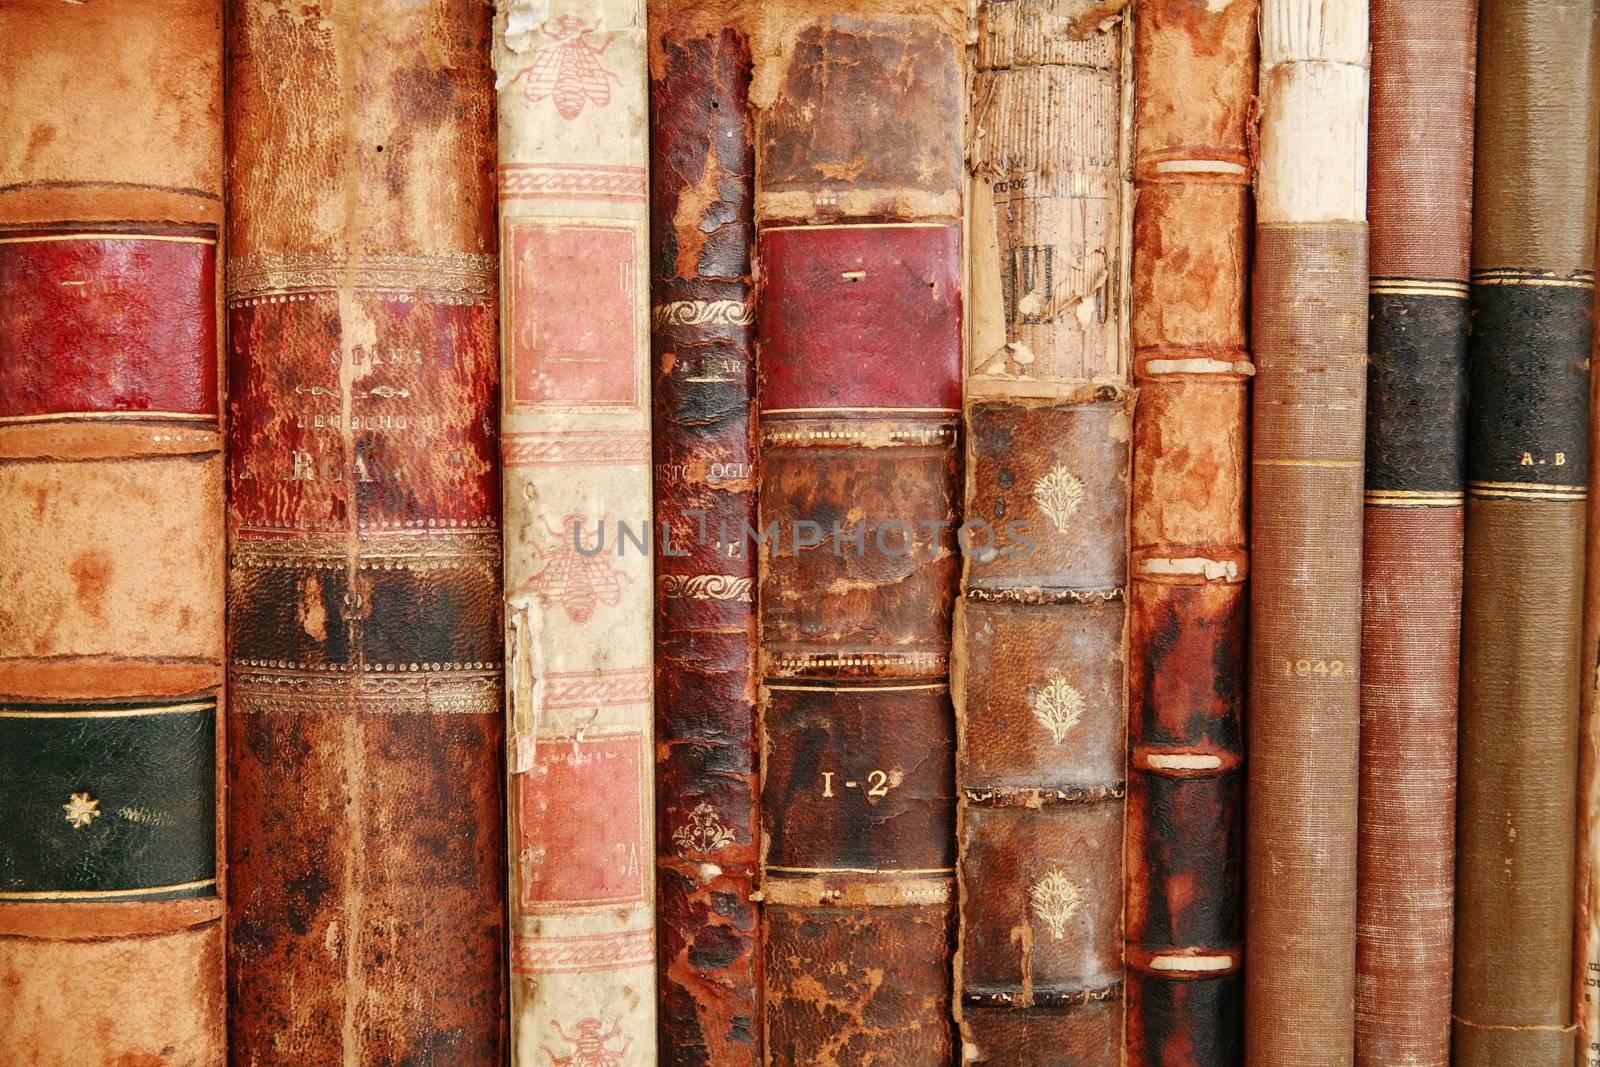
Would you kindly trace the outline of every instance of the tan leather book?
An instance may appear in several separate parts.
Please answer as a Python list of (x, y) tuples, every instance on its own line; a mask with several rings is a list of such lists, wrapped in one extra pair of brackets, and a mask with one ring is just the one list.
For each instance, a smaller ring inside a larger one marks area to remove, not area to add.
[(221, 13), (211, 0), (147, 0), (81, 5), (42, 0), (13, 0), (0, 8), (0, 479), (0, 1065), (36, 1067), (131, 1064), (215, 1067), (225, 1060), (223, 866), (220, 861), (224, 572), (219, 306), (223, 171)]
[(1129, 256), (1130, 34), (1128, 16), (1073, 3), (978, 4), (968, 130), (970, 299), (965, 408), (966, 494), (963, 590), (954, 625), (961, 910), (957, 972), (958, 1014), (966, 1063), (1111, 1064), (1119, 1059), (1123, 1029), (1123, 834), (1127, 729), (1125, 661), (1129, 439), (1132, 400), (1127, 312)]
[(636, 1067), (657, 1062), (653, 850), (651, 454), (646, 32), (644, 0), (500, 0), (495, 26), (501, 276), (502, 389), (500, 397), (508, 670), (512, 1065), (520, 1067), (589, 1060)]
[(1401, 1063), (1442, 1067), (1449, 1062), (1457, 706), (1464, 464), (1476, 0), (1419, 4), (1398, 0), (1373, 0), (1371, 30), (1369, 369), (1364, 548), (1360, 830), (1358, 871), (1357, 1062), (1375, 1067)]
[(760, 5), (752, 34), (756, 153), (759, 533), (745, 542), (757, 555), (761, 648), (761, 891), (763, 899), (764, 1053), (768, 1064), (884, 1064), (943, 1067), (954, 1060), (950, 971), (953, 895), (952, 720), (947, 679), (951, 607), (955, 591), (961, 329), (961, 5), (945, 0), (864, 0), (842, 13), (831, 0), (777, 0)]
[(1212, 6), (1188, 0), (1143, 0), (1136, 6), (1135, 210), (1131, 320), (1138, 398), (1134, 417), (1129, 604), (1129, 767), (1127, 843), (1127, 1062), (1165, 1067), (1227, 1067), (1238, 1062), (1242, 1045), (1243, 742), (1248, 558), (1246, 547), (1250, 360), (1247, 331), (1252, 163), (1249, 153), (1250, 109), (1257, 83), (1257, 2), (1247, 0)]
[(1545, 0), (1485, 0), (1480, 6), (1472, 261), (1473, 328), (1470, 351), (1457, 856), (1453, 1062), (1463, 1067), (1569, 1065), (1577, 1054), (1572, 1006), (1579, 697), (1584, 671), (1579, 662), (1589, 450), (1588, 359), (1592, 342), (1600, 37), (1595, 5)]
[(396, 1063), (500, 1063), (505, 1055), (505, 881), (499, 475), (494, 433), (496, 293), (489, 13), (480, 0), (338, 0), (324, 4), (233, 3), (227, 11), (230, 630), (230, 1058), (255, 1067)]
[(1260, 135), (1252, 325), (1256, 362), (1252, 444), (1250, 673), (1247, 764), (1246, 1061), (1256, 1065), (1346, 1065), (1353, 1061), (1362, 500), (1367, 337), (1366, 195), (1368, 10), (1365, 0), (1264, 0), (1261, 9)]

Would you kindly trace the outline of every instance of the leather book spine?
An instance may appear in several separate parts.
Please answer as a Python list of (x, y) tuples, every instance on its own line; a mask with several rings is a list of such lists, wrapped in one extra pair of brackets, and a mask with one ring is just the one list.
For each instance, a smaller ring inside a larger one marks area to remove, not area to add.
[(751, 1067), (760, 1063), (759, 904), (752, 899), (758, 862), (755, 563), (741, 532), (756, 523), (754, 306), (752, 277), (754, 155), (749, 102), (751, 59), (748, 37), (733, 8), (683, 0), (654, 0), (650, 6), (652, 327), (656, 544), (657, 934), (661, 1062), (678, 1067)]
[(596, 1060), (627, 1067), (657, 1063), (651, 502), (650, 247), (648, 243), (646, 14), (643, 0), (500, 0), (493, 44), (498, 87), (502, 350), (501, 443), (504, 463), (506, 639), (508, 661), (512, 1064), (517, 1067)]
[(951, 609), (955, 593), (961, 329), (961, 6), (917, 0), (871, 0), (841, 14), (820, 0), (763, 3), (753, 42), (756, 121), (757, 331), (760, 361), (758, 554), (762, 739), (761, 792), (765, 1058), (769, 1064), (947, 1065), (955, 1058), (950, 1014), (953, 901), (953, 728), (947, 676)]
[(1140, 0), (1136, 7), (1135, 185), (1131, 327), (1138, 398), (1134, 417), (1129, 602), (1129, 749), (1127, 843), (1127, 1063), (1155, 1067), (1222, 1067), (1238, 1063), (1242, 1049), (1243, 738), (1248, 564), (1246, 525), (1250, 357), (1247, 326), (1252, 165), (1248, 141), (1257, 74), (1257, 2), (1210, 5), (1191, 0)]
[[(1580, 698), (1578, 848), (1576, 879), (1576, 957), (1572, 990), (1575, 1022), (1578, 1027), (1579, 1067), (1600, 1067), (1600, 494), (1587, 496), (1585, 585), (1581, 636), (1580, 665), (1583, 672)], [(1600, 314), (1595, 315), (1596, 330), (1591, 336), (1590, 413), (1600, 404), (1600, 377), (1591, 370), (1600, 355)], [(1594, 457), (1600, 421), (1591, 417), (1589, 431), (1590, 456)], [(1595, 310), (1600, 311), (1600, 291), (1596, 292)]]
[(0, 223), (0, 579), (0, 1063), (41, 1067), (149, 1063), (218, 1067), (225, 1057), (225, 959), (221, 714), (225, 600), (219, 241), (223, 215), (222, 20), (208, 0), (142, 0), (90, 6), (18, 0), (0, 6)]
[(505, 1056), (505, 878), (499, 492), (492, 412), (497, 398), (489, 12), (476, 0), (337, 0), (321, 5), (232, 4), (227, 15), (230, 692), (230, 1057), (248, 1065), (498, 1062)]
[(1369, 139), (1369, 351), (1364, 545), (1357, 930), (1356, 1056), (1358, 1064), (1442, 1067), (1449, 1063), (1453, 902), (1456, 748), (1465, 455), (1464, 431), (1477, 3), (1461, 0), (1421, 5), (1398, 0), (1373, 0), (1371, 7), (1372, 91)]
[(1584, 533), (1589, 462), (1588, 362), (1592, 340), (1600, 40), (1596, 6), (1538, 0), (1485, 0), (1480, 4), (1467, 431), (1467, 486), (1461, 658), (1453, 1059), (1460, 1066), (1572, 1064), (1578, 1055), (1572, 1005), (1575, 921), (1575, 858)]
[(1252, 300), (1252, 333), (1257, 370), (1253, 397), (1249, 725), (1247, 736), (1245, 1059), (1258, 1065), (1349, 1065), (1354, 1059), (1361, 556), (1367, 337), (1367, 250), (1366, 205), (1368, 8), (1365, 0), (1264, 0), (1262, 6), (1259, 152)]
[(966, 548), (962, 592), (954, 624), (960, 919), (956, 988), (965, 1062), (1059, 1065), (1118, 1063), (1124, 1028), (1124, 814), (1126, 751), (1126, 563), (1132, 390), (1127, 310), (1130, 255), (1131, 8), (1085, 14), (1080, 4), (987, 2), (978, 6), (968, 134), (970, 327), (966, 367)]

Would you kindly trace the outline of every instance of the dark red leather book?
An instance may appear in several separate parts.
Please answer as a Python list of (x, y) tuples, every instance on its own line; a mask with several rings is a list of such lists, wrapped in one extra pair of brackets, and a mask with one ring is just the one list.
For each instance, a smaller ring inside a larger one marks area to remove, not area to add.
[(651, 5), (651, 212), (656, 564), (657, 905), (660, 1061), (671, 1066), (760, 1064), (758, 905), (752, 898), (757, 862), (755, 561), (743, 532), (757, 520), (754, 451), (753, 155), (748, 97), (751, 63), (748, 40), (727, 12), (696, 2), (661, 0)]
[(953, 836), (953, 727), (947, 680), (950, 614), (955, 589), (961, 329), (961, 21), (958, 5), (878, 2), (841, 15), (819, 0), (787, 0), (765, 7), (753, 96), (760, 106), (757, 177), (760, 386), (760, 585), (763, 745), (762, 803), (766, 1049), (768, 1063), (946, 1065), (955, 1057), (950, 1020)]

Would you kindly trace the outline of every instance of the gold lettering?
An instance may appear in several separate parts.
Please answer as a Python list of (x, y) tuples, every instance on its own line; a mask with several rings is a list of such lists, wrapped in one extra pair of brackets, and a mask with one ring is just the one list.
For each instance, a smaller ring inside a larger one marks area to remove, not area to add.
[(1534, 465), (1534, 461), (1531, 452), (1524, 452), (1521, 457), (1520, 464), (1524, 466), (1530, 466)]
[(835, 772), (822, 772), (824, 780), (824, 787), (822, 795), (826, 798), (830, 798), (835, 796), (832, 787), (832, 780)]

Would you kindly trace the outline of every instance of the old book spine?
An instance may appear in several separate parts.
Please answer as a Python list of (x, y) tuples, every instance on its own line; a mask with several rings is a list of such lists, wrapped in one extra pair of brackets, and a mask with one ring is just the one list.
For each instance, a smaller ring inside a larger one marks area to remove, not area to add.
[(656, 710), (658, 970), (661, 1062), (679, 1067), (733, 1067), (760, 1064), (759, 907), (752, 899), (758, 856), (755, 561), (741, 533), (756, 523), (754, 307), (751, 273), (754, 162), (748, 99), (751, 73), (750, 44), (733, 8), (683, 0), (655, 0), (650, 4), (652, 329), (656, 519)]
[(1212, 6), (1192, 0), (1140, 0), (1136, 7), (1135, 210), (1131, 321), (1138, 399), (1134, 422), (1130, 552), (1127, 879), (1127, 1062), (1168, 1067), (1235, 1064), (1242, 1054), (1242, 709), (1245, 687), (1248, 382), (1252, 373), (1246, 324), (1250, 234), (1249, 109), (1257, 87), (1257, 3), (1252, 0)]
[(492, 415), (496, 396), (491, 74), (488, 11), (475, 0), (337, 0), (321, 5), (233, 4), (228, 17), (229, 220), (228, 227), (230, 635), (230, 1053), (235, 1062), (259, 1065), (496, 1062), (505, 1055), (504, 882), (498, 472)]
[(947, 680), (950, 614), (955, 591), (961, 328), (961, 11), (959, 3), (869, 0), (840, 15), (822, 0), (783, 0), (762, 5), (754, 39), (757, 164), (760, 522), (758, 558), (762, 688), (762, 861), (765, 1053), (767, 1063), (945, 1065), (953, 1059), (950, 962), (953, 909), (952, 721)]
[(1367, 331), (1367, 261), (1366, 202), (1368, 9), (1365, 0), (1264, 0), (1262, 5), (1259, 157), (1252, 325), (1257, 371), (1253, 408), (1249, 726), (1247, 759), (1246, 1060), (1261, 1067), (1351, 1064), (1354, 1053), (1361, 550)]
[[(1580, 1067), (1600, 1067), (1600, 495), (1590, 494), (1587, 499), (1585, 584), (1580, 660), (1582, 679), (1580, 698), (1578, 849), (1576, 879), (1576, 957), (1572, 988)], [(1594, 362), (1600, 358), (1600, 313), (1591, 337), (1590, 411), (1600, 405), (1600, 374), (1593, 373)], [(1589, 435), (1590, 455), (1594, 456), (1600, 420), (1590, 419)], [(1596, 309), (1600, 311), (1600, 292), (1596, 293)]]
[(501, 0), (493, 41), (499, 91), (499, 177), (503, 363), (500, 419), (507, 537), (505, 568), (508, 660), (512, 962), (511, 1005), (514, 1066), (596, 1058), (623, 1067), (657, 1062), (653, 752), (650, 348), (645, 7), (642, 0)]
[(971, 316), (966, 367), (966, 527), (970, 542), (954, 629), (961, 906), (957, 985), (964, 1058), (978, 1063), (1107, 1064), (1118, 1062), (1123, 1035), (1123, 836), (1126, 748), (1125, 603), (1131, 389), (1127, 310), (1131, 189), (1126, 179), (1131, 117), (1128, 17), (1063, 1), (1037, 4), (990, 2), (978, 6), (968, 134)]
[(1480, 5), (1469, 393), (1458, 814), (1453, 1059), (1460, 1066), (1571, 1064), (1578, 1053), (1572, 1007), (1578, 716), (1583, 671), (1579, 661), (1589, 447), (1588, 360), (1592, 338), (1597, 145), (1597, 30), (1596, 6), (1544, 0), (1486, 0)]
[(222, 22), (217, 6), (205, 0), (145, 0), (86, 6), (19, 0), (0, 6), (0, 194), (0, 558), (0, 959), (0, 1063), (66, 1067), (87, 1063), (221, 1065), (225, 1050), (220, 698), (223, 678), (224, 580), (218, 240), (222, 219)]
[(1369, 139), (1369, 345), (1361, 693), (1361, 746), (1358, 857), (1356, 1056), (1360, 1064), (1443, 1067), (1449, 1062), (1457, 710), (1464, 487), (1464, 432), (1477, 0), (1459, 0), (1423, 5), (1397, 0), (1373, 0), (1371, 10), (1372, 92)]

